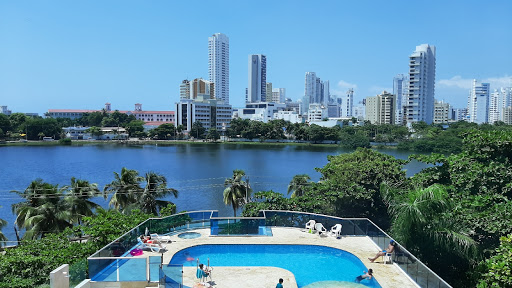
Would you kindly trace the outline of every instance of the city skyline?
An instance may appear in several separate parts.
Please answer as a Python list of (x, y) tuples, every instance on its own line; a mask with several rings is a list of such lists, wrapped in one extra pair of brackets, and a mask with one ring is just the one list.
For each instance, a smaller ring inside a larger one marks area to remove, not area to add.
[[(434, 1), (426, 5), (402, 2), (384, 3), (342, 3), (325, 1), (322, 6), (331, 7), (312, 19), (314, 26), (303, 21), (310, 12), (304, 2), (286, 1), (258, 7), (232, 1), (221, 2), (207, 11), (200, 11), (191, 22), (183, 12), (187, 4), (162, 2), (142, 3), (120, 1), (105, 3), (98, 2), (84, 3), (54, 2), (50, 5), (39, 3), (0, 2), (0, 105), (6, 105), (14, 112), (37, 112), (41, 114), (50, 109), (100, 109), (106, 101), (112, 103), (112, 109), (129, 110), (134, 103), (142, 103), (147, 110), (173, 110), (174, 104), (179, 102), (180, 84), (184, 79), (209, 78), (208, 63), (208, 37), (220, 32), (229, 37), (229, 100), (234, 107), (244, 106), (247, 83), (247, 57), (251, 54), (265, 54), (268, 60), (267, 81), (286, 89), (287, 97), (296, 100), (304, 97), (304, 72), (315, 72), (330, 83), (331, 94), (343, 98), (349, 88), (354, 88), (354, 103), (384, 91), (393, 91), (393, 76), (408, 73), (408, 61), (416, 46), (426, 43), (437, 47), (435, 99), (448, 102), (454, 107), (465, 107), (473, 78), (490, 85), (491, 92), (503, 86), (510, 86), (512, 61), (510, 56), (512, 20), (507, 14), (512, 4), (504, 0), (482, 4), (476, 1), (448, 3)], [(420, 8), (435, 21), (418, 22), (411, 26), (405, 19), (409, 9)], [(485, 35), (486, 41), (474, 42), (474, 34)], [(263, 11), (266, 21), (253, 25)], [(223, 13), (229, 13), (229, 17), (217, 17)], [(385, 15), (386, 21), (377, 20)], [(256, 13), (244, 13), (250, 9)]]

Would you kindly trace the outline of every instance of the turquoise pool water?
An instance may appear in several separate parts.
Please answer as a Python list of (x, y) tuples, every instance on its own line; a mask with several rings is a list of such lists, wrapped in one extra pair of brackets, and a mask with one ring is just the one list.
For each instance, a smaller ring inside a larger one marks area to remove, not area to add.
[[(368, 270), (365, 266), (357, 257), (350, 253), (342, 250), (329, 247), (310, 245), (234, 245), (224, 244), (222, 245), (202, 245), (190, 247), (177, 252), (168, 264), (175, 264), (187, 266), (196, 266), (196, 259), (199, 258), (201, 262), (206, 264), (208, 258), (211, 266), (271, 266), (285, 269), (294, 274), (299, 288), (311, 287), (321, 287), (321, 281), (349, 282), (351, 287), (356, 287), (355, 278)], [(363, 280), (360, 287), (381, 287), (376, 280)]]

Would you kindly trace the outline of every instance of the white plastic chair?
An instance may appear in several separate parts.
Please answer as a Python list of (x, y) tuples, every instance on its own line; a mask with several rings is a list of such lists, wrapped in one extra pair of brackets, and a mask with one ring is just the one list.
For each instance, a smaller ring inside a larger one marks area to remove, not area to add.
[(327, 231), (327, 229), (323, 226), (324, 225), (320, 223), (316, 223), (314, 227), (315, 231), (318, 232), (319, 235), (323, 234), (321, 233), (326, 233)]
[(329, 235), (333, 236), (337, 238), (341, 236), (342, 225), (341, 224), (337, 224), (333, 226), (329, 232)]
[(306, 232), (313, 232), (315, 231), (315, 227), (316, 221), (314, 220), (309, 220), (306, 224), (305, 226)]
[(386, 254), (382, 256), (383, 260), (384, 265), (385, 264), (390, 263), (388, 264), (393, 264), (392, 255), (392, 253), (388, 253), (390, 252), (386, 253)]
[(150, 235), (152, 240), (153, 239), (156, 240), (161, 243), (163, 242), (167, 243), (172, 242), (171, 239), (171, 237), (167, 235), (159, 235), (155, 233), (151, 233)]

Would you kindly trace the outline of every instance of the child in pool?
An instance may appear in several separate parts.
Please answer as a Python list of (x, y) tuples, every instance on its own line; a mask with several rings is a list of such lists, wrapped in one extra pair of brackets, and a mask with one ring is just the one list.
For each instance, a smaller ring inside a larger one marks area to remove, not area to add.
[(356, 277), (355, 281), (358, 283), (359, 283), (364, 279), (371, 279), (373, 275), (373, 270), (371, 269), (369, 269), (368, 272), (364, 271), (363, 270), (364, 274)]

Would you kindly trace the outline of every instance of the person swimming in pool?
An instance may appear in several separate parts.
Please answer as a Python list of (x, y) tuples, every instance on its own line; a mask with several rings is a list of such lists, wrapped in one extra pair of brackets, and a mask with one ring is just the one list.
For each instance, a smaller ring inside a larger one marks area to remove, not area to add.
[(387, 250), (382, 250), (382, 251), (377, 253), (375, 257), (371, 258), (369, 258), (367, 259), (371, 261), (369, 262), (374, 262), (377, 258), (386, 255), (388, 253), (393, 253), (394, 251), (396, 242), (394, 240), (390, 240), (390, 242), (388, 246)]
[(362, 280), (367, 279), (371, 279), (373, 276), (373, 271), (374, 270), (370, 269), (367, 271), (369, 272), (363, 271), (364, 274), (356, 277), (355, 281), (358, 283), (360, 283)]

